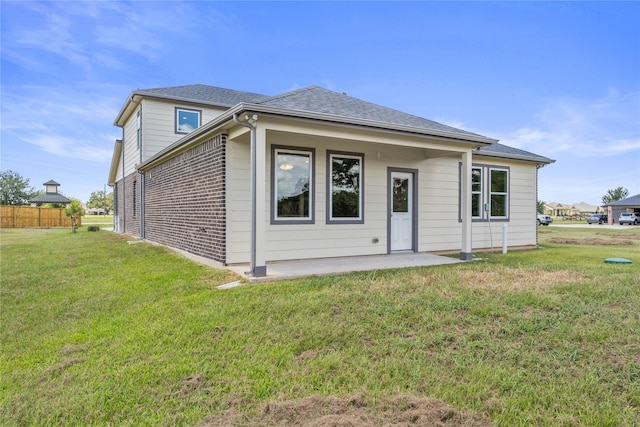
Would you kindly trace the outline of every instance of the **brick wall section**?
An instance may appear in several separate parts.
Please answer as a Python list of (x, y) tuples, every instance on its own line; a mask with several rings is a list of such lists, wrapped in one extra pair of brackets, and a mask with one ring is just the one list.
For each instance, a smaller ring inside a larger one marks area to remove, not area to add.
[(125, 205), (123, 202), (124, 193), (123, 184), (123, 180), (120, 180), (115, 183), (114, 188), (114, 217), (115, 215), (114, 231), (120, 232), (124, 232), (124, 211)]
[(135, 172), (125, 177), (124, 184), (124, 191), (119, 191), (121, 194), (120, 201), (124, 200), (124, 205), (125, 209), (124, 214), (124, 220), (125, 222), (123, 232), (136, 237), (140, 237), (140, 225), (141, 213), (140, 215), (141, 203), (140, 199), (141, 195), (141, 186), (142, 178), (138, 172)]
[(227, 135), (218, 135), (200, 145), (190, 149), (145, 172), (145, 239), (179, 249), (224, 263), (226, 258), (225, 166)]

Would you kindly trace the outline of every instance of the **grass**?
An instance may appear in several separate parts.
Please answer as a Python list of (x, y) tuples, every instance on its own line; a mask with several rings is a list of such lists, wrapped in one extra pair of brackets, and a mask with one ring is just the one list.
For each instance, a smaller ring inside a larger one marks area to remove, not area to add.
[[(233, 409), (246, 421), (258, 417), (267, 401), (304, 398), (312, 395), (335, 396), (363, 395), (374, 406), (385, 398), (401, 394), (434, 397), (466, 413), (484, 417), (497, 425), (576, 425), (608, 426), (640, 425), (640, 229), (610, 230), (599, 236), (586, 228), (540, 228), (540, 250), (487, 254), (487, 261), (443, 266), (310, 278), (218, 291), (215, 286), (235, 279), (229, 273), (196, 265), (157, 246), (127, 243), (124, 237), (107, 232), (87, 233), (84, 228), (75, 234), (63, 229), (1, 230), (2, 270), (0, 425), (199, 425), (209, 414), (219, 415)], [(597, 237), (632, 244), (602, 246), (588, 240)], [(621, 257), (634, 261), (631, 265), (604, 264), (604, 258)]]
[(84, 226), (90, 224), (94, 224), (109, 227), (113, 226), (113, 215), (86, 215), (82, 217), (82, 225)]

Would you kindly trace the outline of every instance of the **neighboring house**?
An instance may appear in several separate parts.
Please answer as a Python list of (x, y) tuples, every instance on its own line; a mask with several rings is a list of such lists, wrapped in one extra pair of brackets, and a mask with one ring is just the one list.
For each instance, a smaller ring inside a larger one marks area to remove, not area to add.
[(598, 213), (602, 213), (603, 211), (602, 207), (589, 204), (584, 202), (579, 202), (581, 203), (574, 203), (573, 205), (576, 209), (579, 214), (586, 215), (584, 216)]
[(556, 202), (551, 202), (546, 204), (545, 205), (545, 213), (552, 216), (559, 217), (572, 216), (580, 214), (580, 209), (572, 204), (564, 204)]
[(70, 204), (71, 200), (66, 197), (58, 193), (58, 187), (61, 185), (53, 180), (49, 181), (44, 183), (45, 189), (45, 193), (30, 200), (29, 201), (32, 207), (39, 207), (45, 204), (62, 204), (66, 206)]
[(113, 123), (122, 128), (122, 139), (116, 141), (108, 181), (114, 189), (114, 230), (173, 247), (227, 264), (249, 263), (249, 273), (256, 277), (267, 275), (267, 263), (271, 261), (381, 254), (401, 251), (416, 252), (459, 252), (461, 259), (471, 260), (473, 251), (500, 245), (504, 224), (508, 224), (509, 247), (534, 247), (537, 242), (536, 226), (537, 170), (554, 160), (500, 144), (495, 140), (314, 86), (272, 96), (197, 85), (132, 91)]
[(608, 214), (609, 224), (613, 224), (617, 222), (621, 213), (625, 212), (632, 213), (640, 214), (640, 194), (629, 197), (625, 199), (614, 202), (604, 205)]
[(85, 211), (85, 215), (105, 215), (106, 213), (104, 209), (102, 208), (87, 208), (86, 204), (83, 204), (83, 208)]

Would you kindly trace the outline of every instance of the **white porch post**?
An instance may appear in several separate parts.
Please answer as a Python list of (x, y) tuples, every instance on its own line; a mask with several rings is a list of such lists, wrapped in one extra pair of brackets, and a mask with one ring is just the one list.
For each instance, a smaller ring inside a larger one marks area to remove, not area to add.
[(462, 154), (461, 181), (461, 197), (462, 241), (460, 256), (460, 260), (472, 260), (473, 256), (472, 251), (472, 210), (471, 201), (472, 185), (471, 181), (472, 163), (472, 152), (470, 150)]
[(267, 183), (266, 174), (266, 127), (258, 121), (255, 123), (256, 143), (256, 160), (255, 164), (256, 190), (255, 213), (256, 217), (255, 244), (255, 264), (254, 277), (262, 277), (266, 276), (265, 234), (266, 214), (266, 187)]

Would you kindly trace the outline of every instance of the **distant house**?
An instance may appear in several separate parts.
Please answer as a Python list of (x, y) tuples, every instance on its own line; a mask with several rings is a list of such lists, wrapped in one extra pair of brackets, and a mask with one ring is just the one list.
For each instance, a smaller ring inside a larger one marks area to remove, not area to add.
[(621, 213), (626, 212), (640, 214), (640, 194), (629, 197), (625, 199), (610, 203), (605, 205), (608, 215), (610, 224), (615, 223), (618, 219)]
[(581, 203), (574, 203), (573, 205), (577, 211), (579, 213), (583, 215), (588, 215), (603, 212), (603, 208), (599, 206), (589, 204), (584, 202), (579, 202)]
[(114, 189), (114, 230), (170, 246), (227, 264), (249, 264), (249, 273), (257, 277), (267, 275), (267, 264), (272, 261), (411, 252), (459, 252), (460, 259), (471, 260), (473, 251), (485, 249), (502, 238), (502, 224), (507, 224), (509, 247), (534, 247), (537, 239), (535, 219), (538, 169), (554, 160), (500, 144), (496, 140), (314, 86), (272, 96), (201, 85), (134, 90), (125, 101), (113, 124), (122, 128), (122, 138), (115, 142), (108, 182)]
[(62, 204), (66, 206), (71, 203), (71, 200), (62, 195), (58, 193), (58, 188), (60, 184), (52, 180), (44, 183), (45, 189), (45, 193), (30, 200), (29, 201), (32, 207), (38, 207), (44, 204)]
[(558, 217), (569, 216), (573, 215), (577, 212), (577, 208), (570, 204), (564, 204), (556, 202), (550, 202), (545, 204), (545, 214), (552, 216)]

